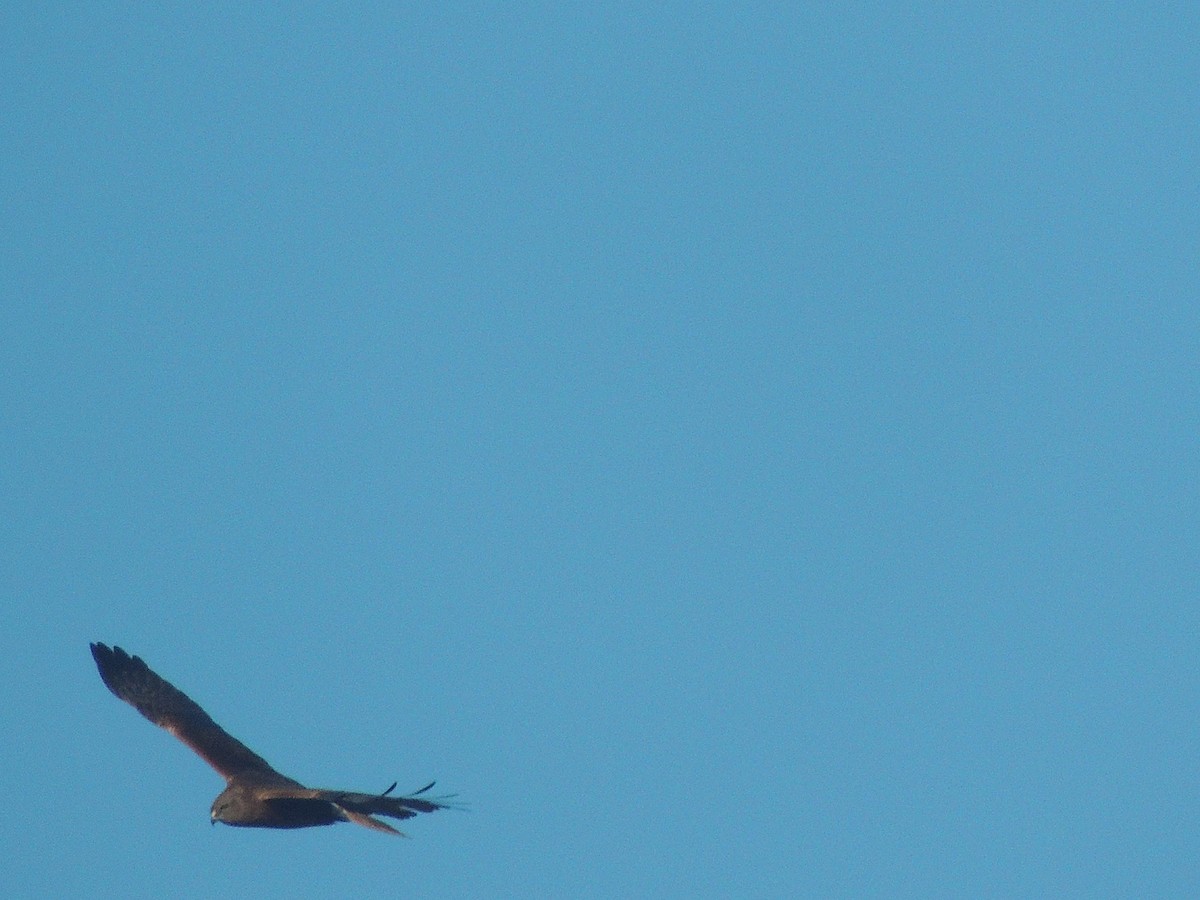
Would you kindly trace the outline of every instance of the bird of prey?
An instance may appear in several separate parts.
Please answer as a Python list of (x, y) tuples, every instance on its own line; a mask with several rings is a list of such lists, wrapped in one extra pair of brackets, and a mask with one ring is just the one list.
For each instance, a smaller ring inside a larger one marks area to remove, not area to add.
[(203, 709), (190, 698), (151, 670), (141, 658), (127, 654), (123, 649), (93, 642), (90, 647), (104, 684), (120, 699), (130, 704), (147, 719), (170, 732), (197, 753), (227, 781), (227, 787), (213, 800), (210, 821), (245, 827), (294, 828), (334, 824), (343, 820), (403, 837), (403, 833), (373, 816), (380, 815), (402, 820), (423, 813), (455, 807), (451, 795), (438, 797), (420, 796), (433, 787), (433, 782), (409, 796), (389, 797), (396, 784), (380, 795), (308, 788), (279, 772), (215, 723)]

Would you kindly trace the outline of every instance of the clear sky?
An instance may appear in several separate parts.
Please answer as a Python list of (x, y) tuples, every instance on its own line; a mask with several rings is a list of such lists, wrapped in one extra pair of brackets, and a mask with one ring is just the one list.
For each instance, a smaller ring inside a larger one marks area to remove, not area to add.
[[(1189, 895), (1198, 885), (1198, 576), (1200, 13), (1193, 4), (411, 3), (10, 3), (0, 11), (3, 202), (0, 206), (0, 575), (1, 893), (5, 896), (710, 898)], [(209, 827), (208, 806), (223, 784), (200, 760), (104, 690), (86, 647), (96, 639), (137, 652), (278, 768), (311, 785), (368, 790), (438, 781), (472, 807), (411, 820), (405, 842), (347, 825), (293, 833)]]

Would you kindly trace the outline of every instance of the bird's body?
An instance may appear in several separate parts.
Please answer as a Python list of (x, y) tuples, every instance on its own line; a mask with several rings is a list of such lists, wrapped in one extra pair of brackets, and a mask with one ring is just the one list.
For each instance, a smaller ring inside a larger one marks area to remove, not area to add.
[(433, 783), (408, 796), (390, 797), (394, 785), (380, 795), (309, 788), (280, 773), (215, 723), (199, 705), (150, 669), (139, 657), (127, 654), (120, 648), (93, 642), (90, 647), (101, 677), (114, 695), (133, 706), (150, 721), (166, 729), (190, 747), (227, 780), (227, 788), (213, 801), (210, 820), (240, 827), (301, 828), (347, 821), (398, 835), (400, 831), (373, 816), (380, 815), (401, 819), (454, 806), (448, 797), (421, 797)]

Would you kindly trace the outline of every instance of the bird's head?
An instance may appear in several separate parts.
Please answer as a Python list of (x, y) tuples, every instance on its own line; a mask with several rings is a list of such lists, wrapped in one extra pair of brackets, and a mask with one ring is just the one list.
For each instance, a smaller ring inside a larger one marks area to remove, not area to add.
[(239, 792), (231, 785), (213, 800), (210, 812), (210, 822), (214, 825), (218, 822), (229, 824), (234, 824), (240, 821), (239, 816), (239, 811), (243, 806)]

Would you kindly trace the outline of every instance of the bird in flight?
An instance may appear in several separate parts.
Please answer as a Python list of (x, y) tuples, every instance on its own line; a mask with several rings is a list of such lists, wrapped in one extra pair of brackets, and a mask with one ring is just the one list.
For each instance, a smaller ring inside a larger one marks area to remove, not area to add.
[(404, 837), (403, 833), (373, 816), (380, 815), (400, 820), (446, 808), (462, 808), (450, 801), (454, 795), (436, 797), (422, 796), (433, 787), (433, 782), (409, 796), (390, 796), (395, 784), (381, 795), (308, 788), (279, 772), (215, 723), (202, 708), (182, 692), (151, 670), (141, 658), (127, 654), (123, 649), (93, 642), (90, 647), (104, 684), (120, 699), (130, 704), (147, 719), (170, 732), (199, 755), (227, 781), (227, 787), (213, 801), (210, 820), (240, 827), (297, 828), (332, 824), (344, 821)]

